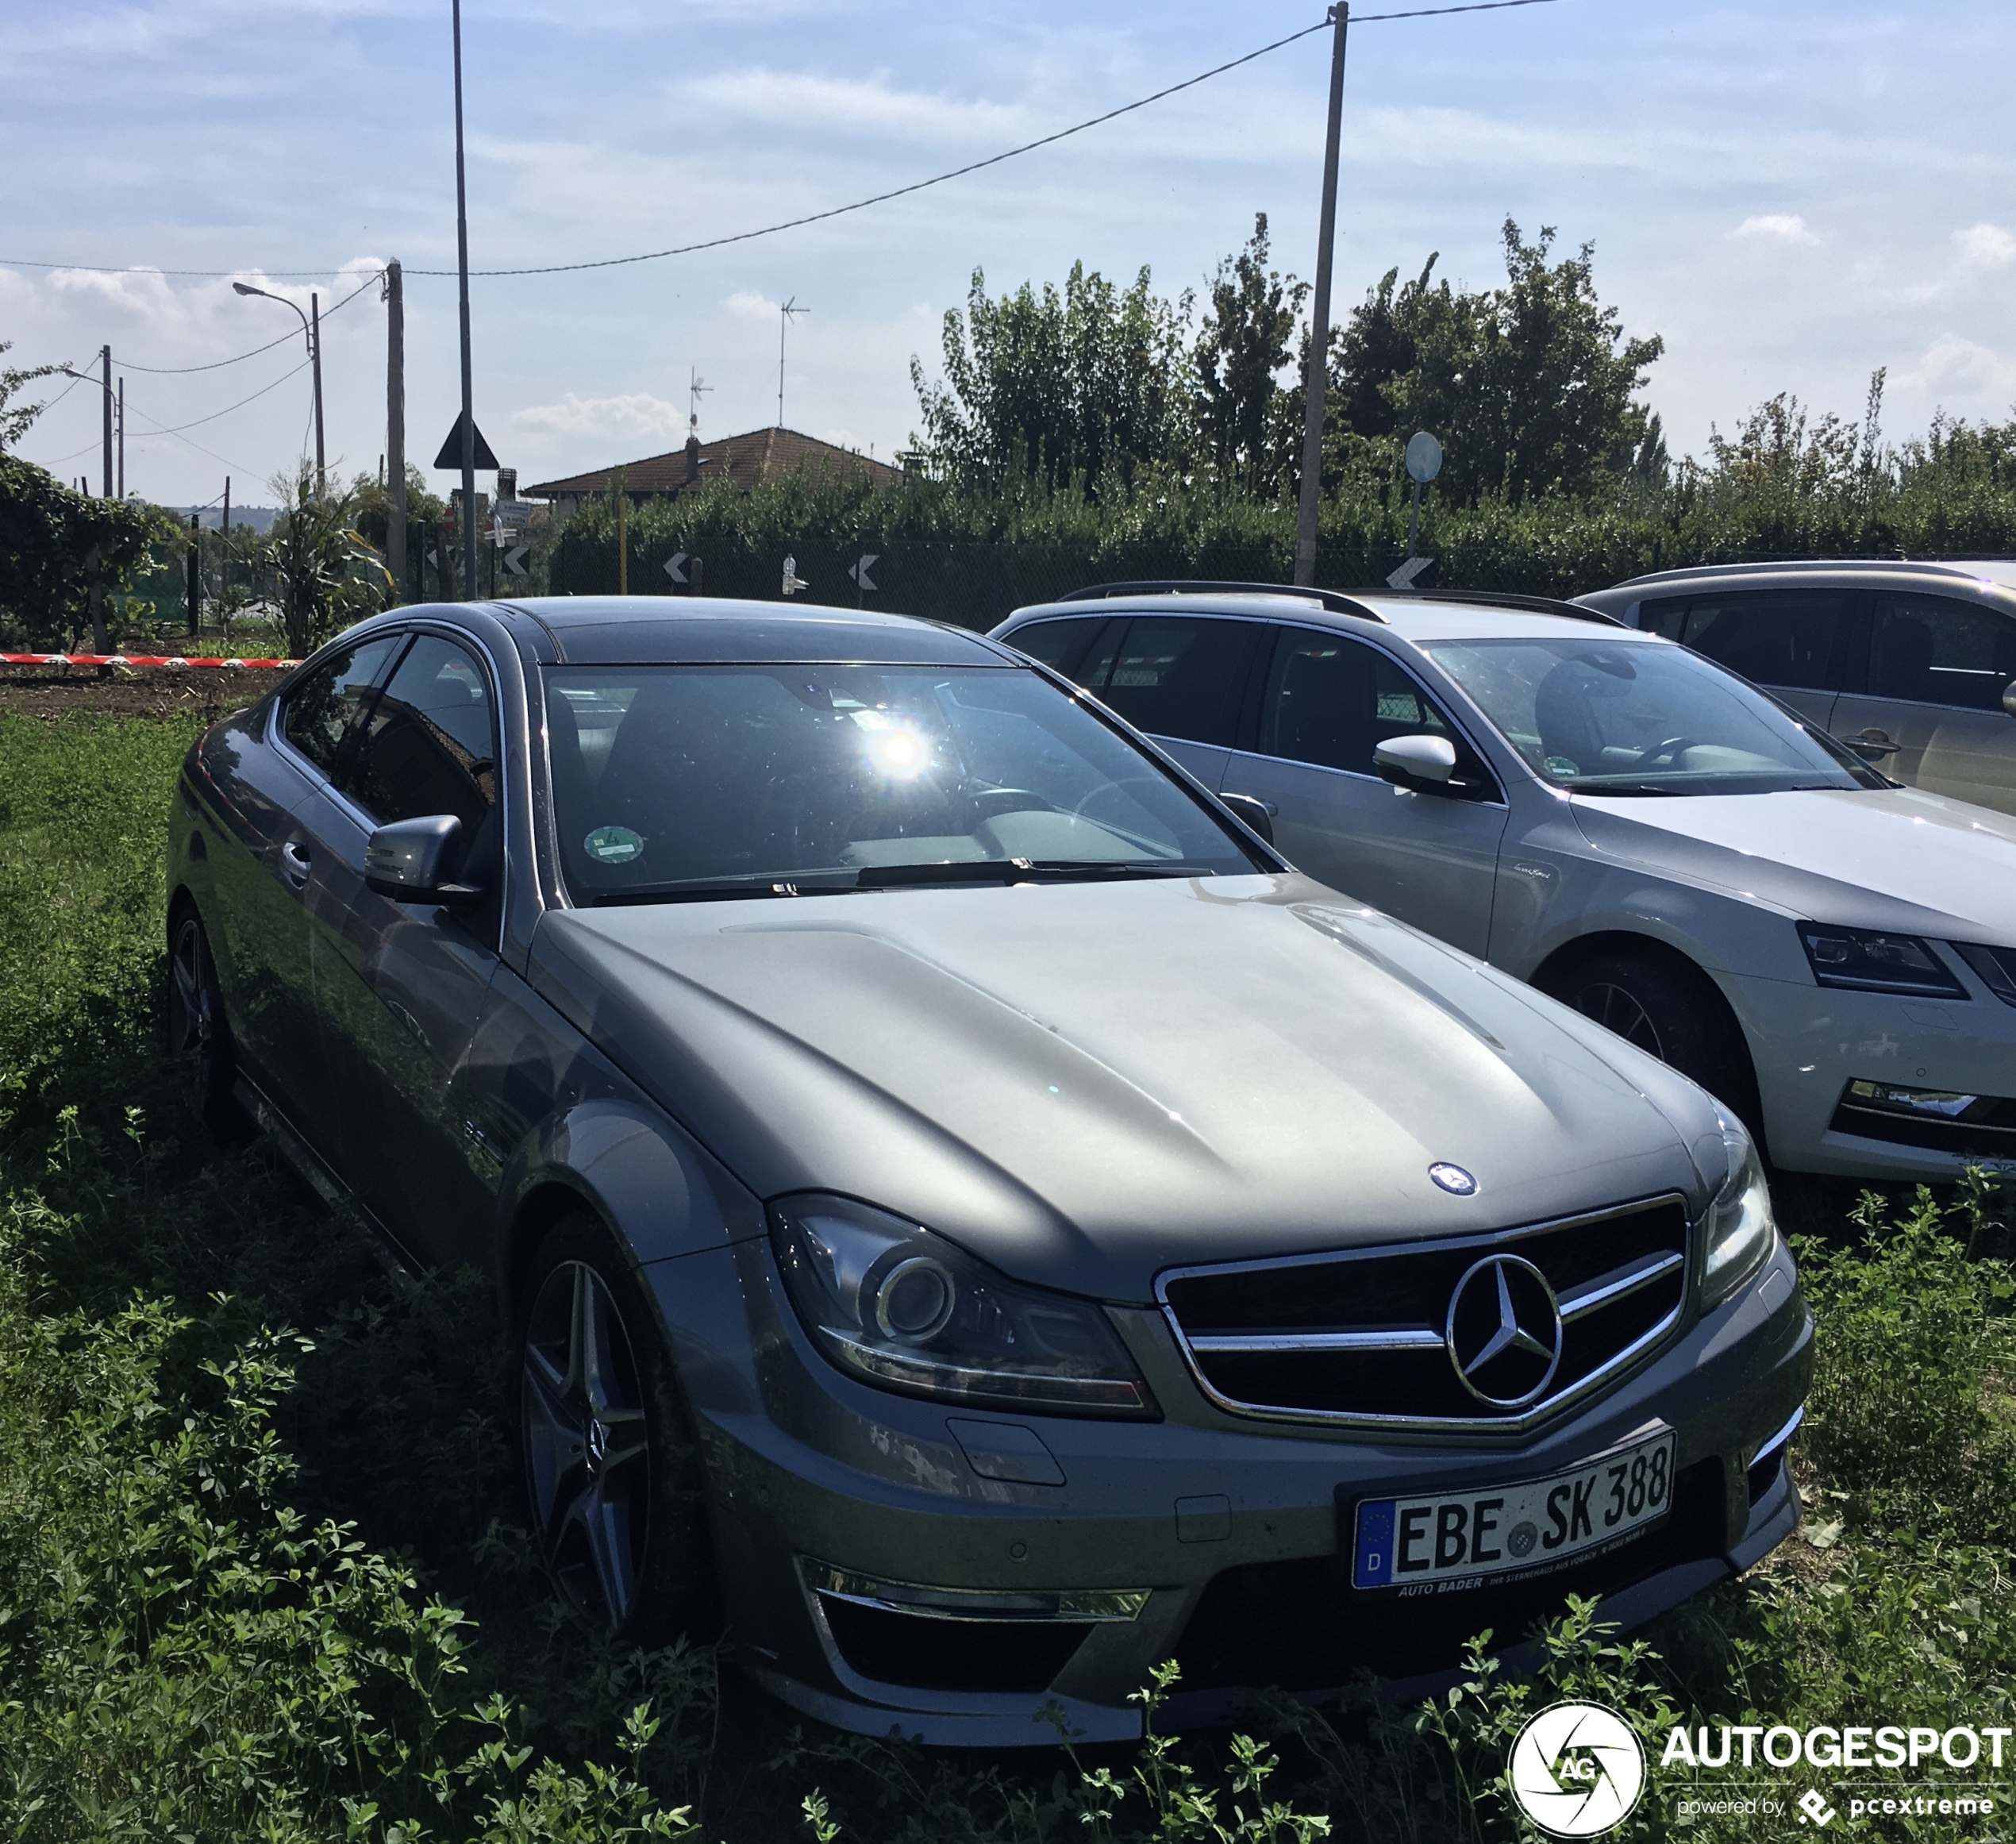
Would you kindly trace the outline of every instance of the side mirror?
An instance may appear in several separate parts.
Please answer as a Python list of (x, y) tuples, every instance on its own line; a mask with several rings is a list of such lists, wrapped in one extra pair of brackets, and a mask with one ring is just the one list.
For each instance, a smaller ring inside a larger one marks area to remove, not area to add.
[(1399, 787), (1426, 792), (1447, 792), (1457, 763), (1456, 748), (1447, 737), (1415, 733), (1390, 738), (1375, 745), (1372, 761), (1381, 778)]
[(369, 888), (378, 894), (406, 902), (448, 903), (471, 899), (482, 894), (475, 887), (448, 881), (444, 873), (461, 833), (461, 822), (456, 815), (441, 814), (401, 821), (375, 830), (367, 841), (364, 879)]
[(2003, 689), (2001, 702), (2005, 710), (2013, 717), (2016, 717), (2016, 679), (2013, 679)]
[(1256, 797), (1240, 793), (1221, 793), (1218, 797), (1222, 804), (1229, 808), (1237, 817), (1270, 846), (1275, 842), (1272, 822), (1272, 810), (1266, 803)]

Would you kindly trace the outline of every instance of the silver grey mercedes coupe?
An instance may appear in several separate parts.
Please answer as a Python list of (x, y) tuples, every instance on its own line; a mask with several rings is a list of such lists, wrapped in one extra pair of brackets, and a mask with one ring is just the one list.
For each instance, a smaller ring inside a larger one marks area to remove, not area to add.
[(191, 749), (168, 837), (171, 1030), (199, 1110), (217, 1128), (249, 1112), (328, 1195), (348, 1199), (395, 1260), (494, 1274), (514, 1343), (525, 1507), (560, 1592), (631, 1638), (725, 1630), (741, 1664), (796, 1708), (847, 1728), (960, 1743), (1053, 1741), (1046, 1705), (1089, 1738), (1138, 1733), (1129, 1696), (1164, 1658), (1183, 1667), (1175, 1720), (1207, 1719), (1249, 1686), (1320, 1694), (1368, 1669), (1400, 1687), (1431, 1681), (1483, 1628), (1510, 1644), (1575, 1591), (1630, 1626), (1756, 1561), (1793, 1529), (1799, 1505), (1783, 1462), (1811, 1369), (1811, 1325), (1749, 1138), (1699, 1088), (1492, 967), (1297, 874), (1266, 842), (1264, 810), (1229, 807), (1088, 695), (1002, 645), (940, 625), (840, 609), (698, 600), (573, 599), (401, 609), (350, 630)]

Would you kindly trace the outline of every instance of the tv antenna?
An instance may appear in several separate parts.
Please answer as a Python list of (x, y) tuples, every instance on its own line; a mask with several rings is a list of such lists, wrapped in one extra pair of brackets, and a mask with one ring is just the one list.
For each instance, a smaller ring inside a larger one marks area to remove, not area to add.
[(696, 368), (690, 367), (689, 402), (689, 433), (697, 435), (701, 396), (714, 388), (698, 377)]
[(810, 310), (797, 306), (794, 296), (781, 304), (778, 406), (778, 426), (781, 429), (784, 425), (784, 391), (785, 336), (790, 320), (794, 316), (809, 313)]

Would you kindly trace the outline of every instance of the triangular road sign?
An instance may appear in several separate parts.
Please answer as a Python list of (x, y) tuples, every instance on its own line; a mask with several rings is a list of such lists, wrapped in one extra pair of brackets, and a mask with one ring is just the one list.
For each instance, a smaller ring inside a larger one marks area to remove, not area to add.
[[(458, 470), (462, 467), (463, 418), (459, 414), (433, 464), (436, 468)], [(500, 466), (478, 427), (475, 437), (475, 467), (479, 471), (495, 472)]]

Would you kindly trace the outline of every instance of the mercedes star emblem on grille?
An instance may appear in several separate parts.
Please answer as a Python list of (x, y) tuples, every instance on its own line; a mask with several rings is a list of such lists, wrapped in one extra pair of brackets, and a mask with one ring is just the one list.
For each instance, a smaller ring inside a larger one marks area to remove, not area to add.
[(1438, 1162), (1429, 1166), (1429, 1174), (1432, 1180), (1445, 1191), (1460, 1196), (1475, 1195), (1479, 1189), (1478, 1181), (1472, 1173), (1462, 1167), (1447, 1162)]
[(1564, 1326), (1555, 1293), (1538, 1267), (1520, 1257), (1499, 1252), (1479, 1261), (1465, 1272), (1452, 1292), (1445, 1327), (1446, 1346), (1459, 1378), (1472, 1396), (1491, 1407), (1507, 1411), (1525, 1407), (1539, 1399), (1551, 1382), (1561, 1361)]

